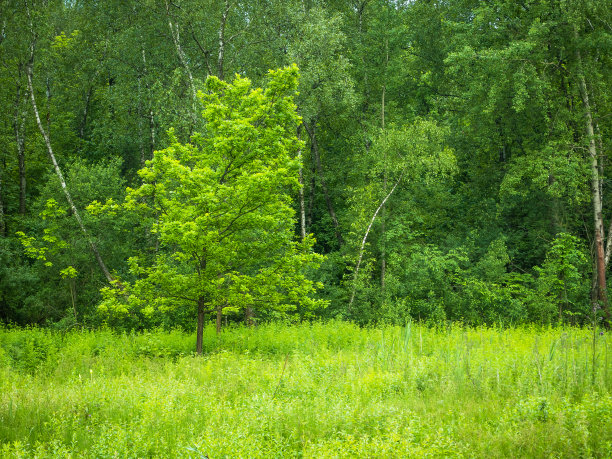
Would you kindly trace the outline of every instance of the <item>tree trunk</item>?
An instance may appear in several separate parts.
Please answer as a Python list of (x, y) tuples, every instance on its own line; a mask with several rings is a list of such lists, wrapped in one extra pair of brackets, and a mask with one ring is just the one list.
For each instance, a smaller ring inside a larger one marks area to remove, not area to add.
[[(381, 216), (381, 300), (384, 301), (385, 291), (386, 261), (386, 242), (385, 238), (386, 228), (386, 205), (383, 204)], [(386, 85), (383, 83), (381, 99), (381, 127), (384, 136), (385, 126), (385, 105)], [(387, 194), (388, 181), (387, 158), (387, 150), (385, 147), (384, 152), (384, 157), (383, 159), (384, 163), (383, 192)], [(388, 63), (388, 40), (385, 40), (385, 49), (386, 53), (385, 62), (385, 73)]]
[(143, 129), (144, 117), (145, 117), (143, 108), (142, 99), (143, 99), (141, 85), (142, 87), (140, 74), (137, 79), (138, 93), (138, 102), (137, 106), (138, 120), (138, 129), (139, 133), (138, 137), (139, 141), (140, 159), (140, 165), (142, 169), (145, 165), (146, 157), (144, 141), (144, 127)]
[(224, 9), (222, 15), (221, 21), (218, 34), (219, 40), (219, 49), (217, 63), (217, 75), (220, 80), (224, 80), (224, 64), (225, 46), (226, 42), (225, 37), (225, 30), (230, 7), (230, 3), (229, 0), (225, 0)]
[(333, 223), (337, 240), (339, 245), (342, 246), (344, 241), (340, 232), (338, 221), (323, 173), (316, 136), (316, 122), (312, 122), (310, 128), (307, 123), (303, 121), (303, 124), (311, 140), (311, 150), (319, 176), (320, 181), (323, 191), (329, 214)]
[[(142, 105), (139, 97), (139, 111), (141, 112), (141, 116), (146, 116), (149, 128), (149, 144), (148, 153), (145, 152), (144, 144), (142, 138), (140, 143), (141, 147), (141, 165), (144, 166), (147, 159), (152, 159), (155, 148), (155, 136), (156, 138), (154, 115), (150, 94), (147, 93), (148, 107), (146, 115), (142, 114)], [(145, 49), (141, 43), (141, 51), (143, 67), (143, 73), (145, 76), (148, 72)], [(145, 90), (150, 91), (149, 84), (145, 82)], [(140, 77), (139, 79), (139, 92), (140, 90)]]
[[(19, 82), (16, 89), (15, 109), (13, 126), (17, 149), (18, 166), (19, 176), (19, 213), (24, 216), (26, 212), (26, 177), (25, 154), (25, 138), (26, 116), (26, 108), (22, 106), (22, 95), (26, 104), (28, 95), (26, 90), (23, 94)], [(22, 75), (22, 63), (19, 66), (19, 79)]]
[(220, 304), (217, 308), (216, 315), (216, 331), (217, 335), (219, 335), (221, 331), (222, 321), (222, 314), (223, 308)]
[(197, 110), (198, 102), (194, 79), (188, 61), (180, 43), (180, 32), (178, 24), (173, 24), (170, 13), (170, 6), (168, 0), (166, 0), (166, 11), (168, 19), (168, 23), (179, 60), (187, 73), (192, 94), (192, 120), (193, 124), (192, 129), (197, 125)]
[(196, 342), (196, 351), (197, 355), (202, 355), (203, 349), (203, 338), (204, 316), (204, 311), (205, 301), (204, 297), (200, 297), (197, 302), (197, 319)]
[(89, 235), (83, 223), (79, 213), (73, 201), (68, 189), (62, 173), (54, 155), (48, 134), (41, 121), (34, 94), (32, 79), (32, 69), (34, 54), (34, 45), (32, 42), (31, 47), (31, 57), (27, 67), (27, 73), (28, 87), (31, 97), (31, 101), (37, 124), (42, 135), (50, 158), (61, 185), (64, 194), (83, 234), (87, 240), (101, 270), (110, 284), (115, 280), (107, 268), (95, 244)]
[(21, 215), (25, 215), (26, 211), (26, 177), (25, 154), (25, 131), (24, 133), (25, 123), (21, 123), (21, 128), (15, 128), (15, 133), (17, 146), (19, 177), (20, 186), (19, 197), (19, 211)]
[[(299, 192), (300, 214), (300, 227), (302, 240), (304, 240), (306, 236), (306, 215), (304, 193), (304, 181), (303, 172), (302, 151), (301, 147), (298, 151), (297, 155), (300, 161), (299, 172), (299, 185), (300, 183)], [(299, 126), (297, 134), (298, 140), (301, 140), (301, 126)]]
[(351, 296), (347, 310), (350, 312), (352, 305), (354, 301), (356, 290), (356, 283), (358, 278), (358, 274), (361, 262), (363, 257), (365, 246), (369, 233), (378, 213), (395, 190), (401, 181), (403, 177), (403, 173), (402, 173), (390, 192), (385, 196), (381, 203), (376, 210), (367, 228), (361, 244), (358, 258), (355, 270), (353, 282), (353, 288)]
[(594, 219), (596, 272), (598, 289), (597, 294), (598, 301), (603, 309), (605, 317), (605, 325), (609, 327), (610, 319), (610, 314), (607, 296), (605, 255), (604, 246), (604, 231), (602, 211), (602, 202), (599, 167), (598, 161), (599, 159), (597, 150), (590, 102), (585, 78), (582, 72), (582, 64), (580, 51), (576, 49), (576, 54), (579, 71), (579, 85), (585, 112), (585, 123), (586, 133), (589, 144), (588, 149), (591, 159), (591, 187)]
[(309, 189), (309, 193), (308, 208), (306, 218), (306, 232), (311, 227), (313, 218), (313, 210), (314, 200), (316, 185), (316, 166), (313, 165), (311, 172), (311, 177)]
[(3, 192), (2, 187), (2, 170), (0, 170), (0, 236), (6, 236), (6, 226), (4, 212)]
[(85, 136), (85, 130), (87, 123), (89, 109), (91, 98), (93, 94), (94, 87), (95, 86), (91, 85), (86, 95), (82, 121), (80, 125), (79, 134), (80, 139), (84, 140)]
[(246, 306), (245, 317), (245, 324), (249, 327), (251, 327), (255, 325), (254, 316), (254, 311), (251, 305)]
[(156, 134), (155, 128), (154, 113), (152, 108), (150, 108), (148, 116), (149, 126), (149, 159), (153, 159), (153, 154), (155, 150)]

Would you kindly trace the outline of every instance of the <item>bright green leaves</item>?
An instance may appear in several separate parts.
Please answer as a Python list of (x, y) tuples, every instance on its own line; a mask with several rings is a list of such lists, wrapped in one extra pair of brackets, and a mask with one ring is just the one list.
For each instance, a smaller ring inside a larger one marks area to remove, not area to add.
[(68, 266), (67, 268), (60, 270), (60, 276), (64, 279), (73, 279), (77, 277), (78, 273), (76, 269), (72, 266)]
[(268, 310), (289, 311), (301, 306), (308, 310), (321, 304), (309, 298), (316, 285), (305, 276), (305, 269), (320, 264), (320, 257), (311, 252), (312, 237), (300, 242), (295, 241), (292, 196), (297, 190), (299, 161), (296, 154), (301, 145), (295, 134), (299, 120), (293, 100), (297, 88), (298, 68), (294, 66), (269, 72), (269, 84), (265, 90), (252, 88), (250, 80), (237, 76), (231, 84), (211, 76), (206, 82), (207, 93), (200, 94), (204, 106), (205, 132), (193, 136), (191, 144), (181, 144), (171, 134), (171, 146), (155, 153), (153, 158), (139, 173), (144, 183), (137, 189), (129, 189), (125, 208), (138, 210), (152, 219), (150, 230), (158, 239), (158, 249), (152, 258), (132, 258), (130, 264), (131, 280), (123, 281), (124, 291), (106, 290), (102, 309), (122, 313), (137, 311), (150, 318), (156, 312), (166, 312), (182, 305), (201, 305), (208, 311), (227, 313), (253, 309), (264, 315)]
[(42, 220), (46, 221), (48, 226), (43, 230), (43, 234), (39, 240), (32, 236), (28, 236), (24, 232), (20, 231), (16, 233), (24, 249), (26, 255), (30, 258), (37, 260), (43, 261), (45, 266), (49, 267), (53, 266), (53, 262), (47, 258), (51, 255), (55, 255), (68, 248), (69, 244), (59, 236), (59, 227), (58, 218), (62, 217), (66, 213), (65, 209), (61, 208), (55, 199), (48, 199), (43, 210), (39, 214)]
[(560, 324), (566, 319), (571, 323), (576, 315), (579, 320), (588, 319), (589, 307), (580, 300), (586, 296), (588, 289), (588, 283), (585, 275), (589, 268), (588, 253), (576, 237), (567, 233), (559, 233), (551, 244), (542, 267), (536, 267), (535, 270), (538, 275), (533, 302), (534, 315), (551, 318), (557, 313)]
[[(350, 281), (355, 292), (357, 319), (365, 321), (379, 319), (372, 313), (382, 300), (382, 309), (386, 310), (385, 300), (405, 306), (421, 299), (416, 297), (422, 292), (406, 292), (406, 286), (414, 275), (406, 270), (407, 260), (414, 258), (414, 250), (420, 250), (417, 241), (423, 233), (428, 239), (439, 230), (437, 221), (429, 215), (430, 209), (435, 208), (444, 184), (457, 170), (454, 153), (446, 144), (447, 131), (431, 121), (416, 120), (413, 124), (401, 127), (393, 126), (381, 132), (370, 149), (360, 158), (366, 174), (363, 186), (352, 190), (351, 205), (353, 225), (348, 244), (353, 252), (358, 254), (356, 272), (360, 264), (362, 251), (367, 248), (361, 279), (355, 274)], [(390, 314), (396, 318), (409, 313), (406, 309)], [(383, 273), (379, 263), (383, 260), (384, 264), (385, 285), (381, 280)], [(374, 232), (365, 245), (371, 228)]]
[(69, 48), (80, 35), (80, 30), (74, 30), (68, 37), (64, 31), (63, 31), (53, 39), (51, 46), (54, 49), (59, 50), (63, 48)]

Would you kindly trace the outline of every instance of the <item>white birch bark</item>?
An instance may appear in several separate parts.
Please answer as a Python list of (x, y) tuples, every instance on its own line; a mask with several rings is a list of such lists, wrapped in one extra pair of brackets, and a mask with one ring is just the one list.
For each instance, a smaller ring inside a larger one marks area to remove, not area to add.
[(31, 101), (37, 124), (42, 135), (50, 158), (61, 185), (62, 189), (74, 216), (77, 221), (81, 231), (87, 240), (101, 270), (109, 283), (113, 283), (114, 279), (104, 262), (94, 242), (83, 224), (80, 214), (73, 201), (58, 163), (52, 149), (48, 134), (41, 121), (34, 94), (32, 80), (32, 65), (34, 53), (34, 46), (32, 43), (31, 48), (31, 58), (27, 68), (27, 74), (28, 88), (30, 93)]
[(386, 202), (393, 193), (401, 181), (403, 177), (403, 172), (389, 193), (385, 197), (380, 204), (373, 215), (371, 220), (367, 228), (361, 243), (359, 254), (355, 270), (353, 282), (353, 287), (348, 307), (348, 311), (350, 311), (355, 298), (356, 290), (356, 283), (358, 276), (360, 265), (362, 261), (366, 243), (369, 233), (376, 218), (380, 210), (382, 209)]
[[(22, 95), (20, 87), (18, 83), (15, 104), (14, 124), (13, 125), (17, 149), (19, 180), (20, 185), (19, 190), (19, 211), (21, 215), (25, 215), (26, 211), (26, 184), (25, 147), (26, 108), (22, 106)], [(23, 97), (27, 103), (28, 94), (26, 90), (23, 95)]]
[(220, 80), (224, 80), (224, 66), (225, 46), (226, 42), (225, 37), (225, 30), (228, 16), (230, 8), (230, 4), (229, 0), (225, 0), (224, 8), (218, 33), (219, 41), (219, 47), (217, 63), (217, 69), (218, 75), (217, 75)]
[[(577, 62), (579, 71), (578, 76), (580, 91), (585, 112), (585, 129), (588, 141), (588, 149), (591, 160), (591, 187), (593, 206), (595, 241), (596, 270), (598, 290), (598, 298), (604, 311), (606, 317), (606, 321), (610, 321), (610, 315), (607, 297), (606, 274), (604, 243), (605, 238), (604, 231), (602, 208), (602, 198), (601, 194), (599, 157), (597, 149), (593, 124), (593, 120), (589, 98), (588, 90), (582, 67), (582, 61), (580, 52), (577, 48), (576, 53)], [(578, 39), (578, 33), (575, 29), (575, 35)]]
[(166, 11), (168, 19), (168, 23), (179, 60), (184, 68), (187, 74), (192, 95), (192, 108), (193, 126), (195, 127), (197, 119), (197, 111), (198, 103), (197, 92), (192, 72), (186, 56), (180, 42), (180, 31), (178, 23), (173, 23), (170, 13), (170, 6), (168, 0), (166, 0)]

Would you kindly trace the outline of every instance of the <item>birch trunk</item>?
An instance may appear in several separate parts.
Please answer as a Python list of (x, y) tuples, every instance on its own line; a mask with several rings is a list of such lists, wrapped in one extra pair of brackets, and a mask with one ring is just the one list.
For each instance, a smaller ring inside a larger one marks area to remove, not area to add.
[(26, 211), (26, 185), (27, 187), (26, 178), (25, 151), (25, 131), (24, 133), (25, 124), (24, 121), (19, 129), (16, 125), (15, 134), (17, 146), (19, 177), (20, 188), (19, 189), (19, 211), (21, 215), (25, 215)]
[(179, 60), (187, 73), (192, 96), (192, 109), (193, 127), (194, 129), (197, 121), (197, 110), (198, 102), (194, 79), (188, 61), (180, 43), (180, 32), (178, 24), (173, 24), (170, 13), (170, 6), (168, 0), (166, 0), (166, 9), (169, 27)]
[(87, 122), (89, 107), (93, 93), (94, 88), (92, 84), (89, 89), (86, 95), (84, 108), (83, 112), (83, 116), (79, 131), (79, 137), (84, 140), (85, 134), (85, 130)]
[(580, 51), (576, 49), (576, 55), (579, 71), (578, 75), (580, 91), (585, 112), (585, 124), (586, 134), (589, 142), (588, 149), (591, 160), (591, 188), (593, 205), (594, 227), (594, 235), (597, 283), (598, 289), (597, 294), (597, 298), (604, 312), (606, 325), (609, 325), (610, 319), (610, 314), (607, 296), (605, 255), (604, 246), (604, 229), (602, 211), (602, 197), (600, 192), (601, 188), (600, 180), (599, 157), (597, 149), (593, 124), (593, 120), (586, 81), (582, 69), (582, 63)]
[(115, 280), (107, 268), (95, 244), (86, 229), (83, 223), (79, 213), (73, 201), (68, 189), (61, 170), (54, 155), (48, 134), (41, 121), (34, 94), (32, 80), (32, 67), (34, 52), (34, 47), (32, 43), (31, 48), (31, 58), (27, 68), (27, 73), (28, 87), (31, 97), (31, 101), (37, 124), (42, 135), (50, 158), (61, 185), (64, 194), (83, 234), (87, 240), (92, 251), (101, 270), (110, 284)]
[[(25, 146), (26, 108), (22, 106), (22, 96), (26, 103), (28, 95), (26, 90), (22, 95), (21, 86), (17, 84), (16, 92), (14, 121), (13, 126), (17, 149), (18, 166), (19, 176), (19, 213), (24, 216), (26, 212), (26, 193), (27, 189), (26, 176), (25, 153)], [(21, 65), (20, 63), (19, 77), (21, 77)]]
[(222, 15), (221, 21), (218, 34), (219, 40), (219, 49), (217, 63), (217, 69), (218, 75), (217, 75), (220, 80), (224, 80), (224, 66), (225, 46), (226, 42), (225, 37), (225, 30), (228, 16), (230, 8), (230, 4), (229, 0), (225, 0), (224, 9)]
[(313, 212), (313, 207), (314, 199), (316, 184), (316, 166), (313, 165), (311, 172), (311, 178), (309, 186), (309, 191), (308, 208), (306, 216), (306, 228), (308, 229), (312, 226)]
[(144, 141), (144, 130), (143, 126), (145, 117), (144, 112), (142, 101), (143, 98), (142, 93), (142, 89), (141, 76), (139, 75), (137, 79), (138, 101), (137, 107), (138, 119), (139, 142), (140, 158), (140, 164), (141, 168), (145, 166), (146, 157)]
[[(146, 116), (149, 128), (149, 138), (148, 159), (144, 147), (142, 140), (141, 142), (141, 164), (144, 166), (146, 160), (152, 158), (155, 150), (156, 133), (155, 128), (154, 113), (150, 94), (147, 93), (148, 106), (147, 109), (147, 114), (141, 116)], [(148, 70), (144, 45), (141, 44), (141, 50), (143, 66), (143, 74), (148, 75)], [(145, 83), (145, 89), (150, 92), (150, 87), (148, 83)], [(140, 87), (140, 78), (139, 80), (139, 89)]]
[(388, 199), (393, 193), (401, 181), (403, 177), (403, 172), (402, 174), (394, 185), (390, 192), (384, 198), (381, 203), (376, 210), (367, 228), (361, 243), (353, 281), (353, 287), (349, 304), (347, 309), (350, 313), (352, 305), (354, 301), (356, 290), (356, 282), (358, 278), (358, 274), (361, 262), (362, 262), (365, 246), (368, 236), (376, 217), (381, 209), (385, 204)]

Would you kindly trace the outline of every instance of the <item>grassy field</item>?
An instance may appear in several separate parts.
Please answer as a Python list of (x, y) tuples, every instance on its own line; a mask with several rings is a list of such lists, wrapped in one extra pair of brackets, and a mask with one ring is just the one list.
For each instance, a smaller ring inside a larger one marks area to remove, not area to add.
[(337, 323), (290, 326), (280, 324), (226, 330), (217, 338), (212, 327), (205, 330), (205, 356), (192, 356), (196, 337), (178, 331), (120, 335), (108, 331), (56, 333), (47, 330), (0, 329), (0, 457), (189, 457), (194, 458), (251, 457), (572, 457), (612, 457), (612, 346), (609, 335), (576, 328), (502, 329), (453, 327), (437, 329), (416, 326), (361, 329), (348, 323)]

